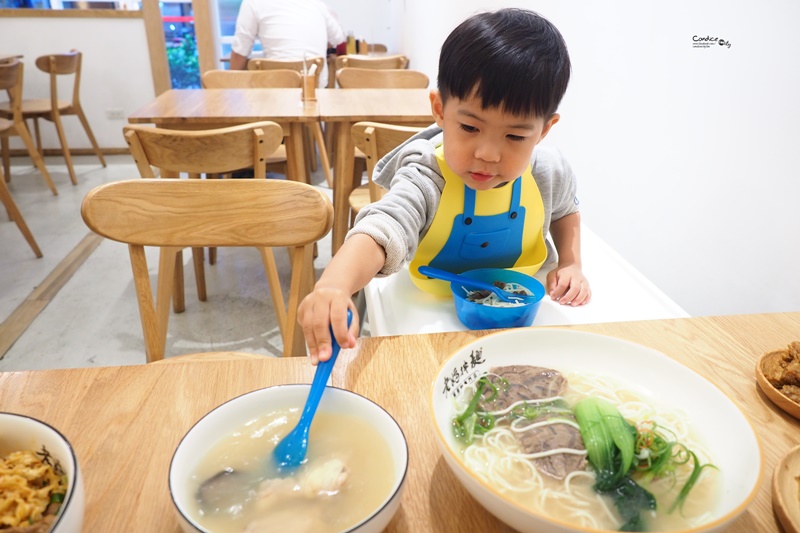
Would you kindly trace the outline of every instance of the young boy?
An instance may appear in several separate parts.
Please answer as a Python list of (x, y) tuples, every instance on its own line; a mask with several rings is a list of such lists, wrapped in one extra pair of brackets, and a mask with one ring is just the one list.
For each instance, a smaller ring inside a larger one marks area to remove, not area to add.
[[(570, 62), (564, 39), (553, 25), (535, 13), (515, 8), (475, 15), (458, 26), (443, 43), (439, 61), (438, 89), (431, 92), (430, 100), (436, 124), (424, 130), (386, 156), (377, 164), (375, 181), (390, 190), (382, 199), (362, 209), (347, 238), (299, 309), (299, 318), (314, 365), (331, 357), (330, 324), (341, 347), (354, 347), (358, 328), (357, 316), (348, 331), (346, 324), (347, 309), (356, 310), (350, 297), (377, 275), (388, 275), (400, 270), (407, 259), (413, 282), (424, 291), (449, 295), (448, 283), (419, 275), (416, 268), (425, 264), (456, 272), (485, 267), (513, 268), (532, 275), (543, 266), (550, 268), (545, 285), (552, 300), (571, 306), (587, 304), (592, 294), (581, 269), (578, 206), (575, 181), (568, 164), (555, 149), (535, 148), (559, 119), (556, 110), (566, 90), (570, 74)], [(558, 255), (548, 253), (548, 232)]]

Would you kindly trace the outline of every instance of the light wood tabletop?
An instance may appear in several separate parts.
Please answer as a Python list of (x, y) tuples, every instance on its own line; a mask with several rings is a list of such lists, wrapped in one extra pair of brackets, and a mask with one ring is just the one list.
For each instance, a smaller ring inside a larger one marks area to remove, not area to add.
[(351, 136), (351, 126), (358, 121), (374, 121), (400, 124), (429, 125), (433, 123), (429, 97), (430, 89), (382, 89), (322, 89), (317, 91), (320, 120), (334, 126), (335, 161), (334, 166), (334, 216), (332, 253), (336, 252), (343, 242), (348, 228), (349, 214), (348, 198), (353, 188), (353, 153), (354, 147)]
[(303, 150), (303, 123), (318, 121), (318, 109), (316, 103), (304, 103), (301, 98), (301, 88), (281, 88), (259, 89), (175, 89), (164, 92), (154, 100), (140, 108), (127, 118), (130, 123), (152, 123), (159, 127), (171, 129), (203, 129), (224, 127), (265, 120), (275, 121), (283, 127), (286, 138), (288, 177), (300, 181), (301, 173), (306, 173)]
[[(311, 382), (314, 369), (305, 358), (250, 357), (231, 361), (214, 355), (202, 360), (169, 360), (149, 365), (1, 373), (0, 378), (0, 410), (35, 416), (59, 428), (74, 445), (85, 479), (87, 499), (84, 531), (179, 532), (166, 481), (171, 457), (181, 437), (208, 411), (227, 400), (251, 390), (283, 383)], [(399, 532), (512, 531), (483, 509), (461, 487), (445, 463), (437, 445), (428, 403), (431, 383), (441, 363), (456, 349), (486, 333), (472, 331), (360, 339), (356, 349), (342, 351), (332, 376), (332, 385), (354, 391), (382, 405), (399, 422), (409, 442), (410, 465), (401, 507), (386, 531)], [(743, 533), (780, 531), (772, 511), (769, 479), (780, 458), (800, 441), (800, 423), (775, 407), (757, 388), (754, 373), (757, 358), (764, 352), (783, 348), (800, 337), (800, 312), (611, 323), (560, 327), (617, 337), (659, 350), (696, 371), (722, 390), (749, 418), (758, 433), (764, 460), (761, 484), (755, 499), (729, 531)]]

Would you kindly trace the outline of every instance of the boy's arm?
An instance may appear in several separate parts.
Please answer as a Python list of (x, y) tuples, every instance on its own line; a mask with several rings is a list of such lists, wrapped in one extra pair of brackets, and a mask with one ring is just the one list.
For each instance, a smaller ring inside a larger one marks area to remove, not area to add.
[(568, 305), (576, 306), (588, 303), (591, 298), (591, 292), (588, 282), (582, 272), (582, 267), (580, 245), (580, 213), (576, 212), (551, 222), (550, 233), (558, 255), (558, 266), (547, 275), (547, 290), (552, 300)]
[[(315, 285), (314, 289), (301, 303), (298, 309), (298, 320), (303, 330), (313, 364), (329, 359), (331, 354), (331, 343), (329, 325), (333, 328), (334, 335), (342, 348), (349, 348), (355, 346), (359, 321), (351, 296), (368, 284), (382, 268), (385, 260), (385, 250), (366, 234), (355, 234), (348, 238), (332, 259)], [(348, 331), (346, 315), (349, 307), (355, 316)]]

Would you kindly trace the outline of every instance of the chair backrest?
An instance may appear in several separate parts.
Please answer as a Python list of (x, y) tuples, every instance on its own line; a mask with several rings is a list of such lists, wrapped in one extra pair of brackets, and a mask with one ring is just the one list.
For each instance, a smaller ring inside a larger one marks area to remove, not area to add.
[(82, 56), (81, 52), (73, 49), (69, 53), (63, 54), (54, 54), (39, 56), (35, 62), (36, 66), (42, 71), (50, 75), (50, 85), (51, 105), (56, 109), (58, 100), (57, 91), (57, 76), (74, 74), (74, 80), (72, 98), (74, 107), (80, 107), (79, 93), (81, 72)]
[(377, 162), (384, 156), (417, 133), (425, 128), (364, 121), (356, 123), (351, 127), (351, 133), (354, 145), (366, 154), (366, 168), (370, 193), (370, 201), (375, 202), (383, 196), (385, 190), (373, 182), (372, 177)]
[(315, 85), (319, 86), (319, 78), (323, 70), (323, 66), (327, 59), (320, 56), (318, 57), (310, 57), (305, 59), (291, 60), (285, 60), (261, 58), (255, 58), (248, 60), (247, 67), (248, 70), (268, 70), (283, 69), (294, 70), (298, 72), (302, 75), (304, 72), (304, 67), (309, 70), (316, 64), (315, 74), (316, 81)]
[(22, 120), (21, 109), (23, 74), (23, 69), (24, 65), (16, 59), (11, 60), (0, 64), (0, 90), (4, 90), (7, 92), (9, 104), (12, 114), (12, 122), (18, 125)]
[(378, 43), (369, 43), (367, 48), (368, 52), (373, 52), (384, 53), (388, 51), (388, 47), (384, 44)]
[(266, 160), (280, 145), (284, 135), (281, 126), (271, 120), (253, 123), (211, 130), (183, 131), (149, 127), (141, 125), (128, 125), (123, 128), (124, 135), (141, 176), (145, 178), (156, 178), (152, 166), (173, 173), (185, 172), (190, 174), (213, 173), (226, 173), (245, 168), (254, 167), (254, 177), (266, 177)]
[[(173, 251), (186, 247), (224, 246), (289, 247), (292, 261), (292, 275), (284, 343), (284, 355), (293, 353), (298, 335), (297, 306), (307, 291), (313, 270), (313, 244), (329, 232), (333, 221), (333, 207), (328, 197), (310, 185), (285, 180), (146, 180), (139, 179), (104, 184), (86, 194), (81, 207), (82, 217), (89, 228), (103, 237), (128, 244), (144, 335), (148, 362), (163, 358), (171, 292), (162, 288), (171, 286), (175, 265), (174, 255), (164, 254), (163, 250)], [(157, 297), (155, 305), (143, 246), (157, 246), (163, 249), (159, 269)]]
[(382, 69), (403, 69), (408, 68), (409, 60), (407, 56), (399, 54), (394, 55), (372, 56), (359, 56), (345, 55), (337, 57), (335, 62), (336, 70), (346, 67)]
[(210, 70), (203, 73), (201, 79), (203, 88), (299, 88), (302, 84), (302, 76), (298, 71), (287, 69), (277, 69), (275, 70), (250, 70), (246, 71), (240, 70)]
[(429, 79), (427, 75), (421, 72), (407, 69), (370, 69), (350, 67), (345, 67), (338, 70), (336, 74), (337, 84), (342, 88), (427, 88), (429, 84)]

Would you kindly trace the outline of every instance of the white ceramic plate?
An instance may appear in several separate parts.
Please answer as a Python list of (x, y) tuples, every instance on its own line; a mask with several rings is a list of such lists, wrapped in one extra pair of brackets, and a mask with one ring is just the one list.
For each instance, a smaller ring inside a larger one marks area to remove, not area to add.
[(458, 444), (451, 432), (451, 420), (455, 413), (451, 399), (466, 384), (474, 381), (494, 366), (520, 364), (554, 368), (565, 374), (580, 370), (595, 375), (610, 376), (627, 388), (652, 401), (653, 406), (661, 405), (687, 413), (697, 436), (705, 445), (722, 477), (722, 494), (712, 521), (689, 531), (708, 532), (721, 530), (744, 510), (755, 496), (762, 477), (761, 450), (752, 426), (738, 407), (716, 387), (694, 371), (661, 353), (643, 346), (611, 337), (582, 332), (542, 328), (506, 330), (481, 338), (459, 349), (443, 364), (433, 384), (431, 399), (432, 413), (438, 439), (445, 461), (463, 485), (488, 511), (519, 531), (543, 533), (598, 530), (578, 527), (529, 511), (502, 495), (469, 471), (461, 457)]

